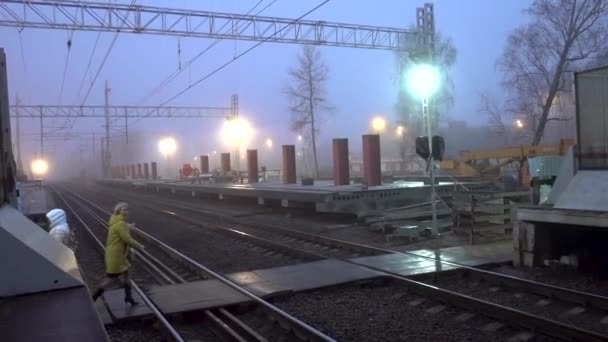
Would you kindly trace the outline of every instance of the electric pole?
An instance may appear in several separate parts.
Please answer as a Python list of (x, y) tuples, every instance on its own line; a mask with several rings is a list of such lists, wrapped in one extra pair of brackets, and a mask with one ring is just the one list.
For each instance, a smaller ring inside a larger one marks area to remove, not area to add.
[(128, 127), (128, 110), (125, 106), (124, 110), (125, 122), (125, 131), (126, 143), (128, 146), (129, 142)]
[(109, 101), (110, 93), (111, 89), (108, 86), (108, 82), (106, 79), (105, 86), (105, 130), (106, 134), (105, 147), (105, 151), (103, 163), (103, 176), (108, 178), (109, 174), (109, 169), (111, 161), (110, 142), (110, 124)]
[[(233, 94), (231, 97), (231, 120), (238, 120), (239, 114), (239, 107), (238, 94)], [(240, 173), (240, 151), (241, 147), (239, 142), (236, 145), (234, 157), (234, 166), (236, 171)]]
[(40, 159), (42, 159), (44, 158), (43, 141), (44, 134), (43, 121), (43, 112), (41, 108), (40, 111)]
[[(23, 166), (21, 156), (21, 141), (20, 120), (20, 115), (18, 109), (16, 111), (16, 135), (17, 169), (17, 174), (19, 175), (23, 173)], [(15, 101), (18, 107), (20, 104), (20, 100), (17, 94), (16, 97), (16, 101)]]

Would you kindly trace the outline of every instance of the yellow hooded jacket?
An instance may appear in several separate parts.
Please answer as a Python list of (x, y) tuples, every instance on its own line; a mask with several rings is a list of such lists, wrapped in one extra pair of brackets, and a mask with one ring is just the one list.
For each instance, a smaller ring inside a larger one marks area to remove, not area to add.
[(141, 244), (134, 240), (130, 235), (129, 226), (125, 221), (122, 215), (118, 214), (111, 217), (108, 224), (109, 228), (106, 244), (105, 260), (106, 270), (107, 273), (116, 274), (122, 273), (128, 270), (129, 266), (127, 258), (129, 247), (141, 248)]

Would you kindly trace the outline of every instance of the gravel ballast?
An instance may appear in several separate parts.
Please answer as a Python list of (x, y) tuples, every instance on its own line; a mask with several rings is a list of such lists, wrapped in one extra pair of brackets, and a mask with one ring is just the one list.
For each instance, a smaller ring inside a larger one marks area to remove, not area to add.
[(448, 306), (439, 312), (431, 313), (440, 303), (428, 299), (414, 307), (411, 303), (421, 298), (406, 291), (401, 284), (375, 284), (339, 286), (295, 295), (286, 298), (276, 299), (272, 302), (277, 306), (340, 341), (501, 341), (509, 338), (520, 332), (509, 328), (503, 328), (496, 332), (487, 332), (479, 329), (493, 321), (482, 316), (463, 323), (453, 319), (465, 311)]
[(435, 277), (424, 277), (420, 279), (431, 285), (477, 298), (483, 300), (519, 310), (587, 330), (604, 334), (608, 334), (608, 325), (600, 322), (608, 316), (608, 312), (590, 308), (585, 308), (578, 304), (562, 301), (558, 298), (549, 298), (529, 292), (521, 291), (504, 286), (500, 286), (490, 283), (463, 271), (457, 271)]
[(577, 273), (574, 271), (560, 271), (547, 268), (517, 268), (507, 265), (503, 265), (498, 267), (484, 268), (494, 272), (501, 273), (521, 278), (545, 283), (578, 291), (585, 292), (608, 297), (608, 279), (598, 277), (592, 274)]
[[(266, 248), (236, 237), (229, 237), (216, 231), (202, 228), (181, 221), (170, 215), (158, 213), (144, 207), (145, 201), (139, 202), (143, 205), (130, 201), (130, 221), (135, 223), (137, 227), (211, 269), (217, 272), (225, 274), (290, 265), (302, 262), (312, 261), (314, 258), (305, 258), (298, 256), (290, 255)], [(97, 193), (88, 192), (83, 189), (78, 189), (83, 196), (109, 211), (119, 199)]]

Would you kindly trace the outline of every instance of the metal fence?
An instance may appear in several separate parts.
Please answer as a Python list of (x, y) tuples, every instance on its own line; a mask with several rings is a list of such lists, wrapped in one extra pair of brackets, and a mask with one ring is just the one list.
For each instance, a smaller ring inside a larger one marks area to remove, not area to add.
[(608, 169), (608, 67), (604, 67), (581, 72), (575, 74), (577, 111), (577, 126), (578, 146), (577, 150), (578, 168), (582, 170), (587, 170)]

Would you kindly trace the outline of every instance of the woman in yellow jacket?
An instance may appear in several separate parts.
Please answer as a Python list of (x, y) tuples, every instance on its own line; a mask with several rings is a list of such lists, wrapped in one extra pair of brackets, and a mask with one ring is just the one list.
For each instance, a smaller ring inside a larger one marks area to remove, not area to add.
[(128, 273), (129, 264), (128, 259), (129, 251), (130, 247), (139, 249), (143, 249), (143, 246), (132, 238), (130, 234), (130, 226), (127, 222), (129, 212), (127, 203), (119, 202), (114, 209), (113, 214), (108, 223), (109, 229), (106, 244), (105, 257), (106, 275), (102, 280), (98, 290), (93, 295), (93, 301), (100, 297), (106, 289), (110, 287), (117, 281), (124, 287), (125, 293), (125, 302), (134, 305), (139, 304), (132, 298), (132, 290)]

